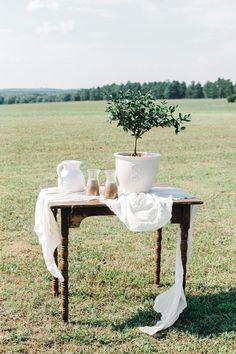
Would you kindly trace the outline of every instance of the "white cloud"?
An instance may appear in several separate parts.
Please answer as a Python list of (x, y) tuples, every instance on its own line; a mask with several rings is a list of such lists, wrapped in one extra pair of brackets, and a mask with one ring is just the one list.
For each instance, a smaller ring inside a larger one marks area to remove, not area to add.
[(118, 5), (130, 3), (135, 3), (141, 1), (139, 0), (102, 0), (74, 0), (74, 1), (72, 0), (72, 4), (76, 5), (89, 6), (94, 6), (98, 7), (103, 6)]
[(106, 10), (106, 9), (90, 7), (80, 7), (75, 6), (74, 9), (72, 6), (72, 10), (73, 9), (86, 15), (98, 16), (100, 17), (109, 18), (113, 17), (111, 11)]
[[(75, 0), (7, 0), (1, 10), (0, 37), (0, 67), (4, 67), (1, 73), (1, 86), (27, 86), (86, 87), (99, 85), (110, 82), (145, 81), (172, 79), (184, 80), (188, 82), (195, 79), (201, 81), (214, 80), (219, 76), (235, 80), (236, 44), (235, 38), (236, 24), (235, 18), (236, 8), (236, 0)], [(15, 3), (14, 17), (12, 15), (12, 3)], [(22, 14), (22, 3), (24, 8), (28, 5)], [(23, 58), (31, 58), (29, 63)], [(18, 70), (19, 64), (23, 70)], [(73, 67), (77, 67), (76, 74)]]
[(59, 23), (58, 29), (59, 31), (64, 33), (69, 32), (74, 30), (74, 24), (72, 20), (66, 20), (68, 21), (63, 21)]
[(61, 22), (57, 24), (53, 24), (49, 22), (46, 21), (41, 24), (37, 29), (36, 32), (39, 33), (45, 33), (58, 32), (65, 33), (70, 32), (74, 30), (74, 24), (72, 20), (69, 20), (65, 21), (61, 21)]
[(5, 28), (0, 28), (0, 34), (9, 34), (13, 33), (13, 31), (9, 29)]
[(21, 35), (20, 33), (15, 31), (11, 29), (5, 28), (0, 28), (0, 42), (1, 52), (1, 56), (3, 55), (3, 51), (1, 45), (4, 42), (8, 42), (8, 44), (11, 40), (11, 42), (19, 38)]
[(26, 10), (29, 11), (34, 11), (40, 9), (49, 9), (54, 10), (58, 9), (59, 5), (58, 0), (30, 0), (27, 6), (26, 5)]
[(22, 57), (17, 56), (13, 56), (9, 58), (9, 62), (15, 65), (16, 63), (16, 65), (24, 63), (29, 63), (31, 62), (31, 58), (30, 60), (29, 56), (25, 57), (26, 56)]

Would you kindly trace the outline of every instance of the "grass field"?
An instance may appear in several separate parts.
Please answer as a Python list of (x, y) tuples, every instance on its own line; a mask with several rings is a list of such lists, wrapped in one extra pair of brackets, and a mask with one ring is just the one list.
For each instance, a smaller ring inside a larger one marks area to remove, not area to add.
[(181, 135), (176, 136), (172, 130), (153, 130), (138, 144), (141, 151), (159, 151), (162, 156), (158, 180), (186, 188), (205, 201), (200, 208), (194, 222), (193, 247), (193, 256), (188, 266), (187, 288), (188, 306), (173, 327), (153, 337), (138, 332), (137, 326), (155, 323), (158, 317), (152, 309), (153, 299), (172, 284), (174, 273), (176, 228), (172, 225), (165, 228), (163, 240), (162, 265), (162, 288), (156, 288), (152, 285), (153, 267), (153, 233), (131, 233), (115, 218), (109, 217), (85, 219), (79, 228), (70, 233), (70, 324), (64, 327), (60, 319), (59, 299), (50, 297), (50, 276), (45, 267), (40, 247), (33, 232), (34, 207), (39, 190), (44, 186), (56, 185), (56, 165), (64, 159), (76, 159), (84, 161), (82, 166), (84, 173), (90, 166), (105, 169), (114, 167), (113, 152), (133, 149), (133, 139), (106, 121), (105, 102), (60, 103), (0, 106), (0, 225), (1, 257), (0, 262), (1, 282), (0, 353), (209, 353), (236, 353), (235, 346), (236, 313), (235, 270), (236, 188), (236, 104), (229, 104), (224, 100), (182, 100), (178, 102), (182, 112), (192, 112), (192, 121)]

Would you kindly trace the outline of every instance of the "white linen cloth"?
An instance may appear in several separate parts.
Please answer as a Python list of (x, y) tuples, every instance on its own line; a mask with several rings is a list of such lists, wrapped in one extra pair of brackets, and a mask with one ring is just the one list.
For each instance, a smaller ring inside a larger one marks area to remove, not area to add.
[[(119, 199), (113, 200), (109, 200), (106, 202), (109, 207), (131, 231), (153, 231), (158, 229), (165, 225), (171, 219), (173, 199), (182, 198), (191, 198), (192, 196), (180, 189), (166, 188), (165, 189), (158, 187), (152, 189), (151, 193), (129, 194), (124, 194), (119, 196)], [(153, 308), (157, 313), (161, 313), (161, 319), (153, 326), (138, 327), (143, 332), (152, 335), (171, 326), (176, 321), (183, 310), (187, 307), (187, 303), (182, 284), (183, 278), (183, 269), (181, 257), (180, 242), (180, 230), (178, 230), (176, 252), (176, 259), (175, 282), (173, 286), (165, 292), (156, 297)], [(188, 234), (188, 259), (191, 255), (192, 233), (192, 226), (193, 206), (191, 206), (191, 213), (190, 228)]]
[(42, 189), (39, 194), (36, 204), (35, 213), (35, 221), (34, 230), (38, 237), (39, 242), (42, 246), (43, 255), (47, 268), (52, 275), (57, 278), (63, 283), (64, 279), (55, 262), (54, 257), (54, 252), (56, 248), (60, 245), (61, 239), (61, 235), (60, 230), (52, 212), (51, 207), (55, 205), (75, 205), (82, 200), (88, 200), (97, 199), (97, 197), (93, 197), (87, 196), (83, 192), (73, 193), (61, 193), (58, 187), (51, 187), (53, 188)]
[(137, 194), (133, 193), (127, 194), (124, 193), (120, 194), (118, 199), (109, 199), (105, 201), (107, 205), (119, 218), (127, 227), (129, 230), (138, 232), (145, 231), (151, 231), (156, 230), (162, 227), (171, 219), (172, 211), (173, 200), (171, 196), (165, 197), (160, 197), (153, 193), (141, 193)]
[[(169, 187), (154, 187), (150, 193), (130, 194), (120, 193), (118, 199), (112, 200), (104, 199), (103, 195), (100, 197), (107, 205), (131, 231), (151, 231), (156, 230), (164, 226), (171, 219), (173, 199), (191, 198), (193, 196), (181, 189)], [(52, 205), (75, 205), (82, 200), (98, 199), (98, 197), (87, 197), (84, 192), (76, 193), (61, 193), (57, 187), (41, 190), (37, 200), (35, 214), (35, 224), (34, 229), (39, 238), (39, 242), (42, 246), (43, 254), (47, 268), (53, 276), (58, 278), (60, 281), (64, 281), (63, 277), (55, 263), (53, 254), (57, 246), (59, 246), (61, 237), (58, 225), (51, 210)], [(180, 246), (180, 232), (178, 232), (177, 239), (175, 283), (171, 288), (156, 298), (154, 304), (154, 310), (161, 313), (161, 320), (157, 322), (155, 326), (147, 326), (138, 328), (143, 332), (152, 335), (159, 331), (169, 327), (176, 321), (181, 313), (187, 305), (185, 296), (182, 285), (183, 273)], [(192, 224), (191, 222), (188, 238), (188, 258), (190, 257), (191, 251), (192, 229)], [(191, 221), (193, 214), (193, 205), (191, 211)]]

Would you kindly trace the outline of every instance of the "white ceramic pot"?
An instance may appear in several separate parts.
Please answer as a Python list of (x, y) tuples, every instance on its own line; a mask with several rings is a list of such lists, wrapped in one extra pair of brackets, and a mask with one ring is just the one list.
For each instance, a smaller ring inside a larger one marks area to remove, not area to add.
[(131, 156), (130, 153), (118, 152), (114, 154), (116, 161), (116, 173), (118, 181), (120, 188), (123, 192), (133, 193), (148, 192), (153, 186), (155, 182), (160, 160), (160, 154), (156, 153), (150, 153), (140, 152), (141, 156)]

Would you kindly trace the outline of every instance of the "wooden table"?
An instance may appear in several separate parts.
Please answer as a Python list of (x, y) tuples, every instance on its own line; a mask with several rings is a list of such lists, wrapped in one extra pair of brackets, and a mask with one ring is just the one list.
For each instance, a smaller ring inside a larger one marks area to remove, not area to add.
[[(73, 206), (64, 206), (60, 205), (51, 207), (56, 219), (58, 210), (61, 210), (61, 271), (65, 281), (61, 283), (62, 318), (64, 322), (68, 322), (68, 317), (69, 313), (68, 308), (68, 242), (69, 228), (74, 227), (79, 227), (82, 220), (87, 217), (94, 216), (103, 216), (114, 215), (114, 213), (102, 202), (98, 200), (94, 200), (90, 201), (82, 201), (78, 204)], [(179, 199), (174, 201), (173, 205), (171, 223), (180, 225), (181, 233), (181, 255), (184, 273), (183, 276), (183, 286), (185, 289), (186, 279), (187, 249), (188, 245), (188, 232), (190, 225), (190, 211), (191, 205), (196, 205), (203, 204), (203, 202), (195, 197), (190, 199)], [(155, 239), (154, 254), (154, 284), (158, 285), (160, 281), (161, 244), (162, 234), (162, 229), (157, 230), (157, 235)], [(54, 296), (59, 296), (59, 285), (57, 277), (52, 279), (52, 291)], [(57, 265), (58, 263), (58, 252), (57, 248), (53, 254)]]

